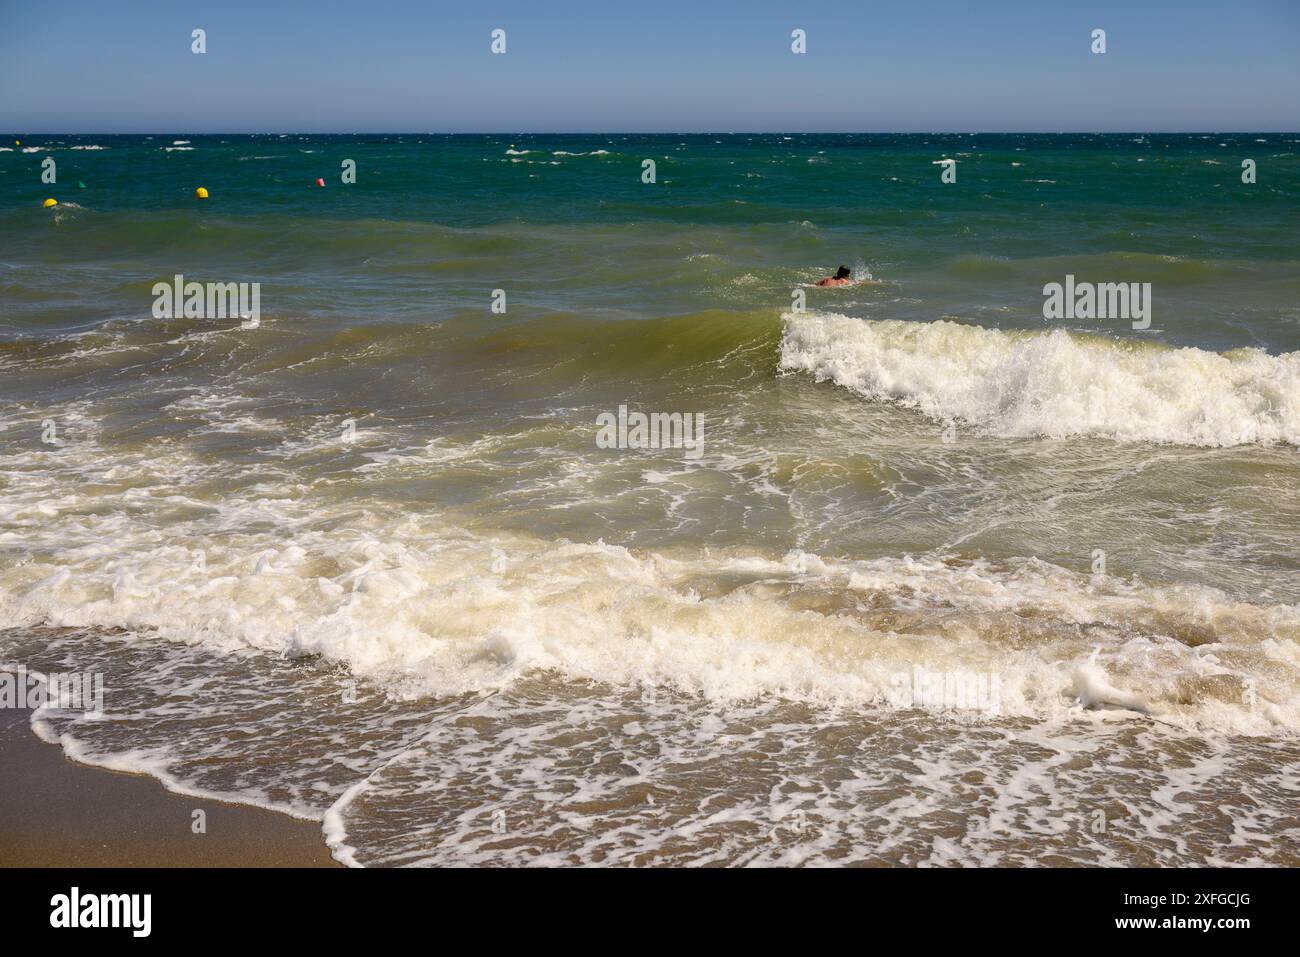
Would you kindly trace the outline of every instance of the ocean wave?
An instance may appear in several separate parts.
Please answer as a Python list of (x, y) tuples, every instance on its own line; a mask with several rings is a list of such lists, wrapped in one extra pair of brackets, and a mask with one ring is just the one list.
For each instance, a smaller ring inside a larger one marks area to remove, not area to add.
[(941, 421), (962, 421), (995, 435), (1010, 437), (1096, 436), (1119, 440), (1215, 447), (1259, 443), (1300, 444), (1300, 351), (1274, 356), (1257, 349), (1242, 349), (1227, 353), (1076, 335), (1060, 330), (1032, 333), (988, 329), (941, 320), (929, 323), (863, 320), (831, 313), (785, 313), (781, 369), (806, 372), (871, 399), (896, 401)]
[[(1270, 830), (1294, 819), (1296, 743), (1269, 737), (1202, 735), (1155, 721), (1121, 721), (1105, 710), (1058, 721), (980, 720), (971, 726), (926, 709), (813, 709), (772, 696), (720, 706), (698, 696), (639, 688), (618, 689), (538, 671), (493, 694), (414, 699), (386, 696), (318, 658), (286, 663), (271, 655), (218, 656), (202, 646), (120, 634), (106, 641), (79, 630), (38, 629), (22, 634), (0, 632), (0, 668), (26, 662), (30, 673), (104, 672), (108, 707), (103, 715), (40, 708), (32, 717), (33, 731), (75, 760), (121, 771), (151, 774), (176, 793), (257, 805), (322, 823), (322, 836), (337, 860), (352, 866), (626, 864), (1027, 864), (1068, 861), (1086, 865), (1294, 864), (1294, 852)], [(1134, 809), (1111, 820), (1100, 838), (1091, 827), (1098, 806)], [(1025, 841), (1015, 835), (1025, 821), (1050, 822)], [(1217, 824), (1225, 813), (1240, 825), (1228, 833)]]
[[(434, 481), (443, 469), (472, 474), (494, 447), (520, 449), (516, 435), (438, 436), (421, 451), (369, 440), (393, 423), (363, 421), (355, 445), (340, 448), (336, 417), (293, 425), (294, 414), (238, 390), (242, 375), (219, 387), (173, 390), (165, 415), (208, 422), (197, 448), (162, 433), (122, 446), (118, 419), (104, 417), (98, 398), (59, 407), (60, 445), (22, 441), (51, 409), (26, 407), (0, 446), (0, 550), (0, 666), (105, 674), (104, 714), (41, 709), (32, 727), (75, 760), (154, 775), (174, 792), (261, 805), (320, 822), (336, 858), (352, 864), (938, 863), (1295, 863), (1273, 825), (1293, 814), (1300, 729), (1300, 606), (1205, 585), (1082, 573), (1036, 558), (943, 553), (860, 558), (842, 552), (691, 540), (640, 547), (499, 526), (385, 490), (404, 466)], [(618, 326), (603, 335), (575, 316), (505, 328), (473, 348), (550, 363), (583, 347), (594, 369), (641, 368), (650, 356), (679, 378), (683, 351), (710, 365), (743, 344), (764, 344), (763, 369), (775, 371), (781, 330), (771, 309), (766, 318), (701, 314)], [(467, 349), (469, 324), (438, 341), (431, 330), (395, 325), (329, 340), (344, 352), (403, 342)], [(257, 467), (211, 454), (216, 435), (255, 431), (277, 450)], [(1053, 821), (1049, 837), (1012, 842), (986, 822)], [(894, 695), (935, 679), (958, 690), (954, 701), (900, 702)], [(1109, 823), (1105, 841), (1086, 826), (1095, 808), (1122, 802), (1140, 810)], [(997, 692), (997, 710), (969, 706), (970, 681)], [(1229, 836), (1214, 824), (1226, 812), (1242, 825)], [(501, 842), (494, 821), (507, 821), (512, 840)]]
[[(319, 500), (264, 498), (262, 488), (213, 503), (189, 495), (213, 467), (181, 453), (107, 457), (97, 449), (95, 425), (76, 424), (77, 441), (57, 450), (56, 487), (47, 473), (55, 452), (34, 452), (47, 467), (9, 471), (11, 486), (0, 520), (0, 542), (22, 541), (35, 557), (0, 570), (0, 620), (19, 628), (54, 627), (148, 635), (226, 656), (258, 652), (295, 659), (323, 658), (399, 696), (438, 698), (506, 690), (541, 672), (621, 688), (655, 686), (719, 703), (769, 696), (820, 706), (886, 706), (900, 676), (919, 666), (933, 672), (997, 675), (1001, 714), (1060, 718), (1094, 708), (1147, 721), (1244, 733), (1300, 732), (1300, 607), (1242, 601), (1208, 586), (1158, 584), (1079, 574), (1037, 559), (894, 558), (852, 560), (807, 553), (682, 547), (643, 551), (605, 543), (556, 541), (515, 532), (470, 532), (440, 518), (382, 506), (332, 511)], [(188, 517), (161, 538), (144, 501)], [(86, 455), (86, 474), (98, 476), (94, 493), (74, 473)]]

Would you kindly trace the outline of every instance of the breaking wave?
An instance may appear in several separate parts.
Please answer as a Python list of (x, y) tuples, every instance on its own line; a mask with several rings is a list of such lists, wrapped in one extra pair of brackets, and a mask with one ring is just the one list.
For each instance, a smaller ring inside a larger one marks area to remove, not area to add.
[(929, 323), (863, 320), (831, 313), (785, 313), (780, 365), (783, 370), (807, 372), (871, 399), (896, 401), (938, 420), (965, 422), (995, 435), (1010, 437), (1096, 436), (1126, 441), (1218, 447), (1257, 443), (1300, 443), (1300, 351), (1274, 356), (1253, 348), (1224, 353), (1078, 335), (1059, 330), (1035, 333), (989, 329), (942, 320)]

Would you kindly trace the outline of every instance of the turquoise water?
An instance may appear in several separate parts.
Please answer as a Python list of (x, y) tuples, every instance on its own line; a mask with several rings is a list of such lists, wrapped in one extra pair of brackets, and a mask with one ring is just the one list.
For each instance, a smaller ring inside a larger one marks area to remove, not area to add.
[[(319, 819), (337, 857), (355, 863), (1292, 863), (1300, 726), (1300, 217), (1300, 133), (1164, 135), (270, 136), (30, 137), (0, 153), (0, 625), (0, 662), (107, 672), (109, 722), (45, 711), (35, 725), (82, 760), (148, 771), (175, 785)], [(1045, 283), (1150, 283), (1150, 319), (1044, 319)], [(155, 282), (260, 283), (260, 320), (154, 315)], [(620, 408), (702, 420), (701, 455), (676, 447), (604, 448), (596, 423)], [(999, 699), (910, 706), (895, 694), (917, 671), (997, 683)], [(1097, 807), (1128, 809), (1108, 840), (1088, 828)], [(859, 282), (833, 289), (813, 285), (843, 262)], [(56, 158), (58, 183), (39, 183), (44, 156)], [(942, 158), (956, 159), (956, 183), (941, 182)], [(356, 184), (340, 182), (343, 160), (356, 160)]]
[[(1279, 353), (1296, 348), (1299, 175), (1296, 136), (1287, 134), (1096, 135), (430, 136), (194, 136), (175, 148), (176, 137), (69, 137), (46, 143), (32, 139), (0, 156), (5, 255), (19, 328), (52, 322), (42, 290), (62, 288), (68, 325), (134, 313), (140, 284), (173, 274), (261, 278), (278, 308), (432, 320), (451, 310), (481, 311), (485, 285), (507, 283), (520, 310), (588, 310), (613, 318), (673, 314), (714, 307), (768, 308), (774, 291), (819, 270), (857, 261), (902, 285), (896, 318), (929, 319), (947, 315), (1041, 328), (1041, 284), (1060, 280), (1064, 265), (1114, 282), (1136, 277), (1161, 284), (1162, 340), (1217, 349), (1254, 345)], [(48, 154), (59, 162), (57, 186), (39, 183), (39, 161)], [(38, 206), (49, 194), (86, 208), (50, 214)], [(942, 185), (935, 161), (956, 158), (958, 183)], [(1239, 181), (1243, 157), (1258, 163), (1258, 182), (1248, 188)], [(640, 178), (643, 158), (656, 160), (658, 181), (651, 190)], [(357, 184), (340, 183), (343, 159), (357, 162)], [(201, 206), (191, 196), (199, 184), (213, 193)]]

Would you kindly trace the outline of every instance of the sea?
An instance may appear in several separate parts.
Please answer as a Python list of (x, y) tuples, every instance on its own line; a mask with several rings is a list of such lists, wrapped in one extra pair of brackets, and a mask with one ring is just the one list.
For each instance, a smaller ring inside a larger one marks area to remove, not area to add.
[[(357, 866), (1144, 866), (1300, 866), (1300, 133), (1089, 134), (23, 135), (0, 138), (0, 669), (102, 675), (102, 708), (38, 708), (31, 729), (80, 763), (152, 775), (175, 792), (261, 806), (315, 822), (335, 859)], [(175, 283), (257, 285), (256, 313), (164, 301)], [(1048, 289), (1097, 286), (1109, 308), (1048, 310)], [(850, 286), (815, 285), (842, 264), (854, 271)]]

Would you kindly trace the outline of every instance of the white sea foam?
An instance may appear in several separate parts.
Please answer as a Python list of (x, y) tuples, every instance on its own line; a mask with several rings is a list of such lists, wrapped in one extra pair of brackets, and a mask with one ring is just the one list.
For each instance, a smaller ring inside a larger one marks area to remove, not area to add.
[[(665, 691), (620, 690), (539, 673), (493, 695), (404, 701), (376, 696), (363, 684), (355, 701), (341, 695), (349, 683), (318, 663), (288, 664), (266, 655), (222, 659), (195, 645), (122, 637), (88, 646), (84, 634), (34, 635), (27, 644), (54, 669), (107, 668), (112, 713), (98, 716), (44, 709), (33, 715), (33, 729), (81, 762), (153, 775), (177, 793), (255, 804), (320, 822), (334, 858), (351, 865), (526, 864), (1031, 864), (1051, 860), (1098, 864), (1287, 864), (1294, 852), (1273, 835), (1294, 822), (1295, 744), (1270, 737), (1231, 739), (1188, 732), (1105, 708), (1041, 722), (981, 722), (973, 728), (924, 710), (890, 712), (807, 708), (772, 697), (724, 704)], [(1098, 807), (1126, 806), (1099, 837), (1092, 826)]]
[[(982, 726), (976, 746), (967, 732), (912, 714), (866, 724), (849, 712), (810, 714), (766, 700), (719, 709), (679, 699), (584, 695), (557, 699), (543, 681), (516, 695), (498, 695), (470, 705), (457, 721), (439, 721), (340, 795), (325, 815), (327, 838), (336, 858), (351, 865), (535, 864), (843, 865), (850, 862), (915, 865), (1042, 863), (1043, 857), (1090, 864), (1284, 863), (1290, 856), (1269, 833), (1289, 823), (1287, 790), (1296, 784), (1295, 766), (1263, 745), (1181, 738), (1154, 727), (1134, 733), (1135, 745), (1114, 721), (1049, 722), (1025, 727)], [(1096, 810), (1117, 802), (1130, 810), (1096, 834)], [(1230, 836), (1205, 820), (1214, 813), (1234, 820)], [(566, 759), (576, 747), (582, 748), (582, 761)]]
[[(1001, 675), (1003, 713), (1057, 715), (1099, 704), (1138, 709), (1162, 720), (1250, 732), (1300, 728), (1297, 670), (1300, 608), (1247, 604), (1200, 585), (1157, 587), (1107, 578), (1091, 579), (1029, 558), (1007, 563), (898, 559), (834, 561), (799, 551), (776, 557), (724, 550), (637, 552), (608, 544), (551, 542), (513, 534), (473, 535), (429, 518), (374, 510), (322, 532), (320, 505), (280, 499), (262, 485), (216, 509), (176, 488), (164, 496), (139, 487), (169, 474), (193, 484), (211, 467), (154, 454), (99, 473), (100, 490), (92, 501), (72, 486), (52, 495), (49, 485), (12, 481), (0, 543), (22, 540), (50, 557), (0, 571), (0, 616), (11, 624), (142, 631), (227, 654), (255, 650), (293, 656), (318, 655), (407, 694), (453, 695), (501, 690), (541, 670), (618, 686), (660, 685), (721, 702), (767, 695), (828, 704), (885, 704), (896, 676), (913, 666)], [(195, 516), (163, 542), (143, 514), (160, 506)], [(39, 454), (48, 463), (77, 456), (94, 438), (77, 430), (78, 442)], [(1259, 704), (1242, 704), (1241, 688), (1257, 688)], [(106, 487), (126, 482), (109, 511)]]
[(835, 313), (786, 313), (781, 368), (807, 372), (872, 399), (893, 400), (939, 420), (960, 420), (999, 436), (1098, 436), (1121, 440), (1208, 446), (1230, 446), (1251, 443), (1300, 443), (1300, 351), (1276, 356), (1251, 348), (1224, 353), (1070, 334), (1062, 330), (1040, 333), (1002, 331), (944, 321), (924, 323), (860, 320)]
[[(332, 421), (271, 444), (250, 482), (229, 487), (230, 465), (161, 439), (142, 449), (111, 446), (91, 401), (59, 408), (62, 445), (4, 445), (0, 545), (25, 557), (0, 567), (0, 616), (15, 633), (46, 624), (75, 630), (31, 639), (32, 655), (64, 655), (47, 670), (112, 671), (106, 718), (41, 712), (34, 726), (78, 760), (152, 774), (177, 792), (243, 801), (322, 821), (334, 856), (348, 863), (874, 863), (1031, 862), (1045, 853), (1081, 863), (1285, 862), (1277, 821), (1293, 803), (1296, 764), (1287, 760), (1300, 729), (1300, 607), (1239, 600), (1213, 588), (1082, 575), (1042, 561), (897, 556), (868, 560), (715, 545), (635, 549), (454, 525), (447, 517), (372, 498), (340, 497), (292, 464), (296, 456), (338, 444)], [(998, 676), (1001, 716), (897, 708), (889, 694), (912, 668)], [(366, 450), (363, 429), (355, 474), (385, 479), (404, 462), (457, 467), (489, 453), (490, 436), (459, 444), (443, 438), (399, 453)], [(220, 387), (170, 402), (168, 415), (242, 427), (248, 399)], [(1186, 832), (1231, 801), (1241, 832), (1211, 844)], [(1136, 809), (1101, 841), (1084, 825), (1095, 807), (1122, 801)], [(355, 678), (368, 698), (346, 703), (339, 685)], [(34, 429), (45, 411), (24, 408), (12, 424)], [(504, 843), (491, 827), (499, 812), (512, 838)]]

